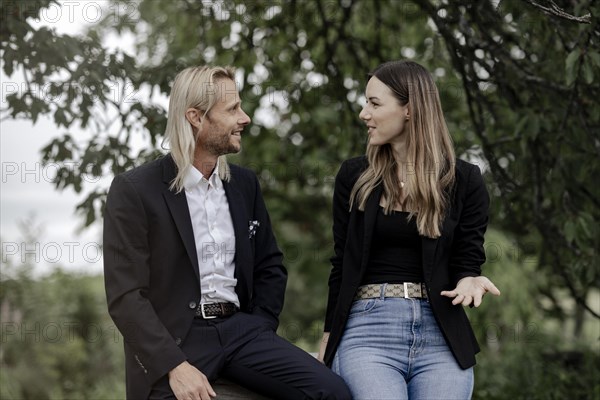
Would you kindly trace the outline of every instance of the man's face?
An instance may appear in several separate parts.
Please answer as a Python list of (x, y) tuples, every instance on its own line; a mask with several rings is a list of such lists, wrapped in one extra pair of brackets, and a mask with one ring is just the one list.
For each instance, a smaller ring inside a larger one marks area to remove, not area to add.
[(241, 149), (241, 134), (246, 125), (250, 123), (250, 117), (241, 109), (241, 102), (235, 82), (229, 79), (221, 79), (216, 82), (218, 99), (207, 115), (203, 118), (203, 122), (200, 128), (197, 145), (206, 151), (216, 156), (232, 153), (238, 153)]

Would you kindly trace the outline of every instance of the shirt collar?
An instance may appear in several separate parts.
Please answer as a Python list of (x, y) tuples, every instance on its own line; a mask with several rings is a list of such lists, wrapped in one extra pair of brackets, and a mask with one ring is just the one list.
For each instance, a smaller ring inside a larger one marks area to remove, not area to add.
[(218, 159), (215, 167), (211, 175), (208, 179), (205, 179), (202, 173), (192, 165), (188, 168), (183, 180), (183, 185), (186, 191), (192, 190), (194, 188), (199, 185), (205, 186), (206, 185), (210, 185), (216, 189), (220, 189), (223, 185), (218, 173), (219, 166), (220, 160)]

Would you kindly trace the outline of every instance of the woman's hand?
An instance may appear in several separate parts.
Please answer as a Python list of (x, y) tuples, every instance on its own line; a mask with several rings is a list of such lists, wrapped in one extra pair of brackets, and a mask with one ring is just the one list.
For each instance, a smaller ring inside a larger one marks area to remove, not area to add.
[(318, 357), (317, 355), (318, 362), (319, 360), (322, 364), (324, 361), (324, 356), (327, 345), (329, 338), (330, 332), (324, 332), (322, 339), (320, 343)]
[(496, 286), (487, 278), (483, 276), (479, 276), (477, 277), (466, 277), (461, 279), (454, 290), (448, 291), (442, 291), (441, 295), (446, 297), (453, 298), (452, 304), (455, 305), (461, 304), (464, 306), (470, 306), (472, 303), (476, 308), (481, 304), (484, 294), (489, 292), (499, 297), (500, 292)]

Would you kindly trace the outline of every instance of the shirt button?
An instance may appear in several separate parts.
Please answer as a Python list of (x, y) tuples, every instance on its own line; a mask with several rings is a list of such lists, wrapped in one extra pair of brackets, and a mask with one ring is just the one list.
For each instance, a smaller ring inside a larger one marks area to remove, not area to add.
[(178, 347), (181, 343), (182, 342), (181, 338), (176, 338), (175, 342)]
[(189, 304), (189, 308), (191, 309), (195, 309), (197, 307), (197, 303), (193, 301), (192, 300)]

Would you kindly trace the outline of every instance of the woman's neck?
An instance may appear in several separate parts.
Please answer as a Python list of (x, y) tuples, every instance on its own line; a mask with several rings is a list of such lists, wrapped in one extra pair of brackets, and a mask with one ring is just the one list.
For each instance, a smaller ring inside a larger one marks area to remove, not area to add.
[(406, 140), (402, 140), (401, 142), (396, 142), (392, 144), (392, 150), (394, 158), (400, 170), (406, 170), (407, 166), (407, 149)]

